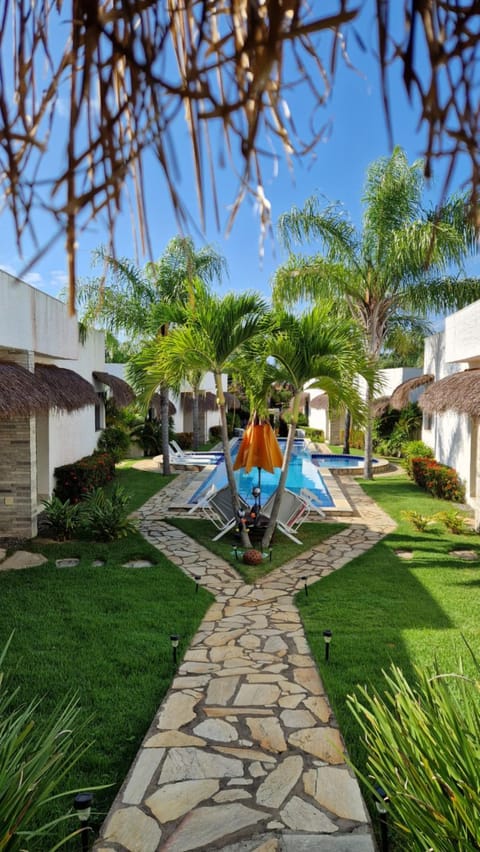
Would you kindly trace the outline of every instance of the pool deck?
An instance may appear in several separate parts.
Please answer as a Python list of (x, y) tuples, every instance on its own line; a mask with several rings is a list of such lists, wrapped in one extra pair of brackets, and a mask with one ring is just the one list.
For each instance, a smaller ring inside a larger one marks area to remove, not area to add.
[(159, 709), (107, 817), (94, 848), (97, 852), (158, 852), (210, 852), (374, 852), (375, 848), (371, 824), (355, 777), (345, 760), (345, 747), (304, 634), (293, 596), (306, 585), (321, 579), (368, 550), (396, 526), (367, 496), (350, 476), (343, 486), (349, 501), (356, 509), (348, 528), (289, 562), (252, 585), (247, 585), (227, 563), (163, 521), (173, 512), (191, 477), (183, 473), (138, 511), (141, 533), (189, 576), (197, 576), (216, 598), (184, 656), (171, 687)]

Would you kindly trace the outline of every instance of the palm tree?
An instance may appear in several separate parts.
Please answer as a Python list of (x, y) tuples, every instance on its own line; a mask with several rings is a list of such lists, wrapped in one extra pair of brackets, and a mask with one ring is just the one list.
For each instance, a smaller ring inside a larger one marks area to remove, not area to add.
[(289, 382), (293, 390), (293, 403), (282, 469), (270, 519), (262, 541), (262, 548), (268, 547), (272, 538), (286, 482), (298, 418), (301, 396), (305, 385), (321, 388), (328, 393), (333, 403), (346, 405), (355, 415), (360, 423), (364, 417), (365, 407), (356, 385), (356, 377), (359, 373), (371, 378), (361, 339), (357, 327), (349, 320), (336, 317), (333, 304), (325, 301), (299, 316), (285, 313), (278, 318), (278, 330), (273, 333), (268, 343), (268, 352), (277, 365), (278, 377)]
[[(475, 250), (475, 234), (462, 197), (448, 198), (439, 209), (426, 211), (422, 205), (423, 180), (422, 163), (418, 161), (409, 166), (404, 152), (397, 146), (390, 157), (373, 161), (367, 172), (364, 196), (365, 207), (363, 227), (360, 233), (347, 220), (343, 209), (338, 204), (321, 208), (316, 198), (310, 198), (302, 210), (294, 208), (280, 218), (279, 232), (287, 248), (305, 241), (319, 240), (324, 252), (310, 257), (290, 255), (287, 261), (276, 273), (274, 284), (274, 302), (290, 305), (298, 299), (317, 299), (332, 297), (346, 307), (362, 329), (367, 350), (373, 360), (377, 361), (392, 323), (398, 324), (411, 315), (425, 317), (428, 313), (460, 308), (480, 297), (480, 280), (451, 275), (450, 270)], [(372, 390), (370, 386), (366, 392), (369, 411), (365, 443), (365, 477), (372, 478)]]
[[(240, 356), (245, 345), (256, 337), (264, 335), (270, 330), (267, 306), (258, 295), (249, 293), (239, 295), (231, 293), (220, 299), (204, 288), (197, 288), (194, 307), (187, 306), (187, 319), (183, 324), (172, 327), (170, 334), (155, 341), (149, 367), (145, 365), (149, 386), (152, 391), (161, 380), (173, 386), (187, 373), (194, 370), (212, 372), (214, 376), (221, 423), (222, 439), (228, 483), (232, 494), (232, 508), (237, 514), (241, 509), (233, 468), (228, 436), (225, 398), (222, 381), (223, 375), (235, 368), (235, 359)], [(242, 543), (247, 547), (251, 546), (246, 529), (241, 525)]]
[[(191, 305), (194, 301), (196, 283), (201, 282), (207, 286), (221, 278), (226, 269), (225, 259), (209, 245), (197, 250), (189, 237), (175, 237), (168, 244), (159, 261), (148, 263), (143, 270), (127, 259), (116, 259), (101, 249), (96, 253), (96, 262), (103, 262), (111, 278), (102, 289), (100, 301), (98, 280), (87, 282), (80, 287), (78, 294), (83, 316), (87, 322), (102, 321), (106, 329), (116, 333), (123, 332), (144, 345), (146, 340), (152, 340), (157, 336), (165, 336), (168, 330), (168, 323), (165, 319), (165, 306), (179, 303)], [(168, 386), (161, 384), (161, 407), (163, 474), (170, 474), (169, 449), (169, 409)], [(132, 367), (132, 373), (140, 380), (141, 372)]]

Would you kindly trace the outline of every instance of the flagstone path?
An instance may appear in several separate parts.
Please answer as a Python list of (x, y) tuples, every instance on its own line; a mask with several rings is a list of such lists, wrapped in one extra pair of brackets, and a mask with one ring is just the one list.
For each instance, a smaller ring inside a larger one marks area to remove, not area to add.
[(309, 649), (293, 596), (297, 591), (331, 573), (367, 550), (395, 527), (390, 518), (377, 507), (349, 477), (342, 485), (359, 514), (349, 519), (350, 527), (251, 585), (246, 585), (229, 565), (163, 521), (172, 491), (183, 486), (180, 478), (146, 503), (139, 512), (141, 532), (174, 563), (216, 595), (216, 600), (207, 613), (152, 724), (106, 820), (94, 849), (98, 852), (117, 850), (132, 852), (178, 852), (220, 850), (227, 852), (371, 852), (375, 849), (371, 825), (355, 777), (345, 762), (344, 745)]

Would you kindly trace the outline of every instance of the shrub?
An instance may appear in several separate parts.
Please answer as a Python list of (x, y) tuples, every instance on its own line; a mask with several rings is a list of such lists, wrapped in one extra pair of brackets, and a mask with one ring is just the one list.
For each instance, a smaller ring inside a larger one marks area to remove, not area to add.
[(463, 502), (465, 495), (465, 491), (464, 486), (455, 470), (445, 465), (441, 465), (432, 458), (412, 457), (410, 461), (413, 479), (418, 485), (436, 497), (457, 502)]
[(183, 451), (184, 450), (188, 450), (192, 448), (193, 444), (193, 432), (180, 432), (175, 434), (175, 439)]
[(157, 420), (145, 420), (133, 428), (131, 432), (131, 439), (141, 446), (143, 452), (146, 457), (154, 457), (162, 452), (162, 430), (161, 421)]
[(407, 471), (410, 478), (413, 478), (413, 474), (411, 464), (411, 459), (414, 457), (433, 458), (433, 451), (430, 447), (420, 440), (415, 441), (408, 441), (403, 446), (403, 455), (407, 462)]
[(50, 498), (52, 499), (42, 501), (44, 508), (46, 524), (51, 527), (55, 537), (61, 540), (69, 539), (78, 529), (80, 525), (79, 504), (72, 504), (69, 499), (63, 502), (55, 495)]
[(217, 440), (221, 440), (222, 436), (221, 431), (221, 427), (219, 424), (218, 426), (214, 426), (210, 427), (209, 432), (210, 440), (212, 441)]
[(65, 817), (42, 824), (42, 811), (55, 798), (66, 797), (69, 806), (74, 790), (61, 791), (61, 785), (70, 771), (89, 746), (80, 739), (88, 720), (79, 724), (79, 709), (77, 698), (68, 697), (57, 705), (46, 721), (39, 719), (38, 709), (41, 702), (36, 698), (27, 705), (18, 705), (18, 690), (9, 688), (3, 670), (3, 664), (11, 638), (0, 655), (0, 849), (10, 852), (30, 848), (31, 840), (43, 838), (42, 845), (34, 848), (52, 848), (47, 839), (50, 830)]
[[(348, 697), (348, 704), (361, 728), (366, 743), (368, 775), (386, 792), (388, 799), (385, 803), (390, 819), (406, 842), (398, 848), (433, 849), (437, 852), (468, 852), (477, 848), (480, 835), (480, 807), (477, 756), (480, 748), (480, 682), (464, 676), (461, 665), (458, 674), (443, 675), (437, 672), (430, 673), (416, 667), (416, 681), (411, 685), (401, 671), (394, 665), (386, 675), (386, 691), (381, 693), (361, 686), (358, 695)], [(364, 778), (371, 792), (375, 794), (374, 784)]]
[(134, 521), (128, 518), (128, 505), (130, 498), (123, 488), (117, 486), (113, 490), (109, 497), (102, 488), (95, 489), (83, 503), (81, 516), (83, 529), (88, 537), (105, 541), (109, 541), (124, 537), (137, 528)]
[(450, 510), (437, 513), (436, 518), (443, 523), (449, 532), (458, 535), (468, 533), (472, 533), (472, 530), (467, 521), (468, 516), (464, 513), (456, 510)]
[(103, 486), (113, 479), (115, 472), (115, 461), (109, 453), (97, 453), (87, 456), (72, 464), (64, 465), (55, 469), (54, 474), (57, 482), (54, 493), (62, 502), (69, 500), (72, 504), (84, 499), (94, 488)]
[(423, 515), (415, 510), (403, 510), (400, 515), (407, 520), (419, 531), (424, 532), (431, 526), (435, 524), (438, 515), (430, 516)]
[(106, 427), (100, 436), (97, 444), (99, 452), (108, 453), (114, 458), (116, 463), (126, 456), (131, 442), (130, 434), (124, 427), (117, 425), (111, 425)]
[(306, 437), (313, 442), (325, 442), (325, 436), (323, 430), (315, 429), (312, 427), (306, 427), (305, 430)]

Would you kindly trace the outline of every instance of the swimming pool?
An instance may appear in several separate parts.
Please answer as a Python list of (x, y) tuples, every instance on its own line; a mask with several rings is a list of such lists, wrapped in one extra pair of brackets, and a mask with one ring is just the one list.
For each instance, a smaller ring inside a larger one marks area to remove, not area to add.
[[(334, 507), (334, 502), (318, 467), (313, 461), (310, 452), (306, 449), (303, 441), (295, 441), (287, 477), (286, 487), (295, 493), (299, 493), (302, 488), (307, 488), (316, 498), (320, 507)], [(224, 461), (222, 459), (215, 468), (189, 500), (189, 505), (197, 502), (200, 497), (213, 483), (219, 490), (227, 484), (227, 479)], [(258, 468), (253, 468), (248, 475), (243, 469), (235, 472), (235, 477), (240, 495), (249, 503), (252, 499), (252, 488), (258, 485)], [(277, 488), (280, 476), (280, 469), (275, 469), (272, 474), (261, 470), (261, 500), (262, 506)], [(232, 457), (235, 458), (239, 443), (232, 450)], [(284, 451), (285, 441), (279, 440), (280, 446)]]
[[(326, 454), (312, 453), (312, 459), (314, 463), (320, 467), (333, 468), (362, 468), (364, 465), (364, 457), (360, 456), (341, 454)], [(377, 463), (377, 459), (372, 459), (372, 463)]]

